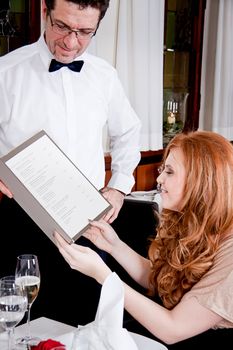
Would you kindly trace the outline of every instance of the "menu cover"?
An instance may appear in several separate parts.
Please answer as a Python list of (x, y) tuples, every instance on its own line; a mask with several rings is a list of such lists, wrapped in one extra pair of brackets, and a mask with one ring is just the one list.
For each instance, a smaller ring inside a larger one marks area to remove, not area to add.
[(71, 243), (79, 238), (89, 225), (89, 220), (97, 220), (103, 216), (112, 206), (84, 175), (59, 148), (51, 138), (42, 130), (6, 155), (0, 158), (0, 169), (1, 179), (13, 194), (14, 198), (27, 213), (52, 241), (54, 241), (53, 236), (54, 231), (59, 232), (67, 242)]

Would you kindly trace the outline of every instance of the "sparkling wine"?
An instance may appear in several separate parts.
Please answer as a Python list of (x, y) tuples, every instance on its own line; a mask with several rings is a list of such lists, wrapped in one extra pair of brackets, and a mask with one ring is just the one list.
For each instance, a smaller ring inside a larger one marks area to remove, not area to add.
[(26, 298), (22, 296), (12, 295), (9, 295), (5, 296), (1, 296), (0, 299), (0, 323), (3, 328), (6, 329), (15, 327), (22, 319), (24, 315), (27, 306), (27, 302)]
[(20, 286), (23, 290), (28, 299), (28, 304), (30, 304), (31, 305), (37, 296), (39, 291), (40, 283), (40, 278), (36, 276), (22, 276), (16, 278), (16, 284)]

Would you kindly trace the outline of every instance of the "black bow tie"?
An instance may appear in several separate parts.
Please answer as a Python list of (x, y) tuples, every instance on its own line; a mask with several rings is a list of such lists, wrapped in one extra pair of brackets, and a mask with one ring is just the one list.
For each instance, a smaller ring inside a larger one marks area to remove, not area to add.
[(72, 61), (74, 62), (68, 63), (69, 64), (59, 62), (54, 59), (52, 59), (49, 68), (49, 72), (53, 72), (57, 70), (58, 70), (63, 67), (67, 67), (73, 71), (78, 72), (80, 72), (84, 63), (84, 61), (82, 60), (76, 61)]

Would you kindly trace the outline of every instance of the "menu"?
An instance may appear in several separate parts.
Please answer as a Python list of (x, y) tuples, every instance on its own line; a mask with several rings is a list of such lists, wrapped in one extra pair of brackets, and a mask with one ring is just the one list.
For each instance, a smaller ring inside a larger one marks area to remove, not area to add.
[(42, 130), (6, 155), (0, 158), (0, 178), (11, 191), (15, 199), (19, 204), (53, 242), (53, 231), (59, 232), (70, 244), (79, 238), (89, 225), (89, 220), (97, 220), (103, 216), (112, 206), (85, 176), (60, 149), (50, 137)]

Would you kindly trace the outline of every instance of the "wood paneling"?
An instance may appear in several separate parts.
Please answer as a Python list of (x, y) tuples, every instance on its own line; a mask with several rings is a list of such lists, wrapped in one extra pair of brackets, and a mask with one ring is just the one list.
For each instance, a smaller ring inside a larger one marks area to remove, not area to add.
[(158, 166), (157, 163), (151, 163), (153, 164), (149, 164), (138, 166), (136, 172), (136, 186), (135, 186), (137, 191), (147, 191), (155, 188), (156, 186), (157, 170)]
[[(132, 190), (143, 191), (153, 190), (156, 186), (156, 179), (158, 175), (158, 168), (161, 164), (163, 155), (163, 149), (158, 151), (153, 151), (141, 152), (141, 160), (134, 172), (135, 181), (135, 185)], [(105, 154), (105, 165), (106, 173), (105, 184), (107, 184), (111, 176), (111, 158), (109, 154)]]

